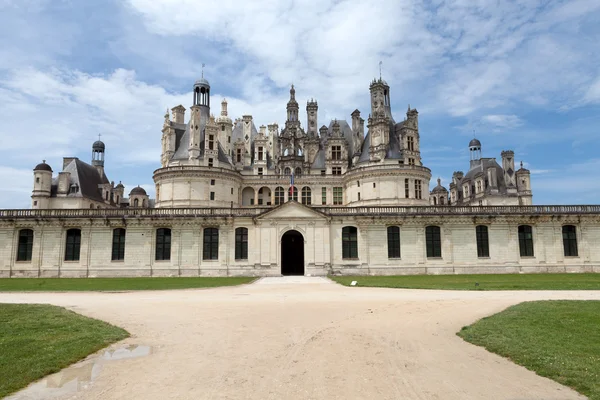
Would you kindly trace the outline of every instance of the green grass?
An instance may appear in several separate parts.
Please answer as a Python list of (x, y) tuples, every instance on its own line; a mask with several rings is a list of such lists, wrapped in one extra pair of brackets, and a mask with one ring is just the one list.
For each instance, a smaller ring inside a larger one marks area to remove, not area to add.
[(600, 301), (539, 301), (522, 303), (497, 314), (483, 319), (470, 326), (464, 328), (457, 334), (468, 342), (484, 347), (489, 351), (508, 358), (514, 362), (531, 370), (542, 376), (547, 377), (572, 388), (594, 400), (600, 400)]
[(130, 336), (125, 330), (94, 319), (84, 317), (60, 307), (34, 304), (0, 304), (0, 398), (25, 386), (30, 383), (67, 366), (106, 346)]
[(600, 274), (482, 274), (478, 275), (423, 275), (401, 276), (329, 276), (335, 281), (348, 287), (353, 280), (358, 281), (358, 286), (398, 288), (433, 289), (466, 290), (600, 290)]
[(162, 278), (154, 278), (4, 278), (0, 279), (0, 292), (17, 291), (111, 291), (134, 290), (156, 290), (198, 288), (206, 288), (237, 285), (251, 282), (256, 278), (240, 277), (184, 277)]

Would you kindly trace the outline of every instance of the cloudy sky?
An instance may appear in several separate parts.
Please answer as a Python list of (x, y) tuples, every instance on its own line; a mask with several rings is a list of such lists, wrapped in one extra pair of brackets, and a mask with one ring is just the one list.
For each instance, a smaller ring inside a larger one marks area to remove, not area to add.
[(397, 121), (403, 118), (408, 104), (419, 109), (422, 159), (432, 171), (432, 187), (438, 176), (447, 184), (454, 170), (468, 170), (468, 142), (474, 135), (482, 141), (484, 156), (500, 158), (500, 150), (512, 149), (531, 171), (535, 204), (598, 203), (600, 184), (600, 1), (596, 0), (496, 0), (251, 0), (0, 0), (0, 181), (0, 208), (29, 208), (33, 167), (45, 158), (57, 174), (61, 169), (63, 156), (77, 156), (89, 162), (92, 143), (100, 132), (106, 145), (106, 168), (109, 179), (125, 183), (127, 192), (138, 183), (153, 192), (152, 172), (159, 167), (161, 127), (165, 110), (181, 103), (188, 109), (192, 100), (191, 88), (206, 63), (204, 74), (211, 84), (214, 106), (225, 96), (230, 103), (230, 115), (253, 114), (256, 125), (284, 122), (289, 85), (294, 83), (301, 106), (311, 97), (318, 99), (320, 124), (334, 118), (350, 120), (350, 113), (357, 108), (369, 115), (369, 81), (379, 74), (378, 62), (383, 62), (383, 76), (391, 86), (392, 110)]

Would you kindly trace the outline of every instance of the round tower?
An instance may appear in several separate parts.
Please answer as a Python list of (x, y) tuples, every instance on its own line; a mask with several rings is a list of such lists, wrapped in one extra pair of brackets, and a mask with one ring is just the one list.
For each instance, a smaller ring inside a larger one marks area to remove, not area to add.
[(132, 189), (129, 195), (129, 207), (140, 208), (149, 208), (149, 199), (147, 193), (143, 188), (138, 185)]
[(104, 173), (104, 166), (105, 148), (105, 144), (100, 140), (98, 140), (93, 143), (92, 148), (92, 164), (97, 170), (101, 177)]
[(43, 159), (43, 162), (39, 164), (33, 169), (34, 175), (34, 182), (32, 194), (32, 209), (45, 209), (49, 208), (51, 194), (52, 176), (53, 170)]
[(476, 161), (481, 159), (481, 142), (477, 139), (475, 138), (471, 140), (469, 144), (470, 158), (471, 161)]

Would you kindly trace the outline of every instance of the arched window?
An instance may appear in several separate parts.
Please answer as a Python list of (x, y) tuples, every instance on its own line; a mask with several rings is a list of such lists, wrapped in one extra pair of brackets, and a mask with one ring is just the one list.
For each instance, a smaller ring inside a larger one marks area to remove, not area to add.
[(284, 197), (285, 193), (283, 188), (281, 187), (277, 187), (275, 190), (275, 205), (279, 205), (284, 203)]
[(156, 230), (156, 241), (155, 260), (159, 261), (164, 260), (170, 260), (171, 250), (171, 229), (167, 228), (160, 228)]
[(94, 205), (92, 204), (90, 204), (90, 209), (94, 209)]
[(112, 260), (115, 261), (120, 260), (124, 260), (125, 246), (126, 230), (122, 228), (117, 228), (113, 230), (112, 253)]
[(434, 195), (433, 200), (433, 205), (437, 205), (437, 199)]
[(576, 230), (576, 226), (570, 225), (564, 225), (562, 228), (563, 242), (564, 252), (564, 256), (569, 257), (577, 257), (578, 255), (577, 239)]
[(444, 205), (445, 204), (445, 200), (444, 197), (440, 197), (440, 201), (439, 203), (440, 205)]
[(298, 166), (295, 170), (295, 175), (297, 176), (301, 176), (302, 174), (302, 169), (299, 167)]
[(533, 257), (534, 255), (532, 227), (528, 225), (522, 225), (518, 227), (520, 255), (522, 257)]
[(488, 231), (488, 227), (484, 225), (477, 225), (476, 228), (476, 233), (477, 251), (478, 257), (489, 257), (489, 244)]
[(426, 235), (426, 252), (428, 258), (438, 258), (442, 257), (441, 246), (441, 232), (440, 227), (436, 226), (427, 226), (425, 231)]
[(32, 257), (32, 251), (34, 232), (30, 229), (22, 229), (19, 231), (18, 244), (17, 257), (16, 261), (31, 261)]
[(387, 228), (388, 255), (388, 258), (401, 258), (400, 247), (400, 228), (397, 226), (391, 226)]
[(219, 236), (219, 232), (217, 228), (205, 228), (203, 234), (203, 260), (217, 260), (218, 258)]
[(134, 199), (134, 207), (138, 207), (139, 203), (139, 201), (136, 197), (136, 199)]
[(247, 260), (248, 256), (248, 229), (244, 227), (239, 227), (241, 228), (236, 228), (235, 233), (235, 260)]
[(297, 187), (293, 186), (292, 188), (291, 186), (288, 192), (288, 200), (291, 200), (298, 201), (298, 191)]
[(146, 207), (147, 205), (146, 199), (143, 199), (142, 202), (142, 207)]
[(284, 170), (284, 174), (287, 175), (291, 175), (291, 169), (288, 167), (287, 166)]
[(79, 261), (80, 257), (81, 229), (69, 229), (66, 233), (66, 237), (65, 256), (64, 261)]
[(357, 227), (348, 226), (342, 228), (342, 259), (357, 259), (358, 257)]
[(311, 191), (310, 187), (303, 187), (302, 190), (302, 204), (307, 205), (311, 205), (311, 200), (312, 194), (311, 196)]

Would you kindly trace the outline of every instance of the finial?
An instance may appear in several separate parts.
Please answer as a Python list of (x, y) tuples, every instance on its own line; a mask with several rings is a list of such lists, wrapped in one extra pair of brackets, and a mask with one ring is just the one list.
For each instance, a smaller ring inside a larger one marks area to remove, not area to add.
[(203, 62), (202, 64), (201, 76), (203, 79), (203, 72), (205, 65)]
[(441, 178), (438, 178), (437, 180), (438, 186), (441, 186)]
[(101, 140), (100, 137), (101, 139), (101, 134), (99, 132), (98, 137), (99, 142)]
[(520, 162), (520, 167), (523, 168), (523, 161)]
[(408, 110), (406, 111), (410, 111), (411, 107), (410, 109), (410, 104), (408, 104)]
[(43, 163), (46, 163), (46, 160), (44, 158)]
[(382, 78), (382, 61), (380, 61), (379, 63), (380, 81)]

